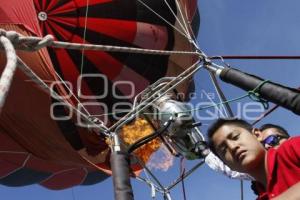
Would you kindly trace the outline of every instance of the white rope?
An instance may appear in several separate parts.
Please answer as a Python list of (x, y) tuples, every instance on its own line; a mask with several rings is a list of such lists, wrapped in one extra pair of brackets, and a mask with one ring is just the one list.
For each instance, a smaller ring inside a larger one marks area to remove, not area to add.
[[(193, 43), (194, 47), (200, 51), (199, 45), (200, 46), (196, 36), (195, 35), (192, 28), (192, 24), (190, 23), (193, 23), (189, 20), (189, 16), (187, 15), (188, 11), (187, 4), (185, 6), (185, 12), (184, 12), (186, 16), (187, 21), (185, 22), (188, 24), (187, 27), (190, 27), (190, 31), (188, 31), (189, 35), (191, 38), (190, 42)], [(181, 8), (180, 6), (179, 10)]]
[[(177, 10), (178, 10), (182, 20), (184, 24), (183, 26), (182, 23), (175, 13), (173, 11), (171, 7), (167, 1), (168, 0), (164, 0), (166, 4), (170, 10), (170, 11), (174, 16), (176, 19), (176, 20), (184, 31), (185, 32), (185, 36), (188, 40), (196, 49), (200, 49), (197, 41), (196, 43), (196, 38), (192, 30), (191, 25), (190, 23), (187, 24), (185, 19), (183, 15), (182, 8), (179, 3), (178, 0), (175, 0)], [(188, 20), (188, 16), (186, 14), (186, 19)], [(185, 9), (186, 12), (184, 13), (187, 14), (187, 10)], [(189, 28), (190, 26), (190, 30)]]
[[(189, 78), (197, 71), (204, 66), (198, 66), (198, 65), (200, 61), (197, 61), (197, 62), (183, 72), (174, 79), (168, 83), (149, 97), (147, 100), (139, 105), (123, 117), (117, 122), (108, 129), (110, 131), (117, 127), (118, 127), (126, 121), (128, 121), (139, 114), (148, 107), (164, 95), (168, 93), (170, 91), (175, 88), (184, 81)], [(145, 102), (149, 102), (146, 105)]]
[(78, 169), (79, 168), (69, 168), (71, 169), (67, 169), (63, 170), (53, 173), (48, 177), (40, 182), (41, 185), (42, 183), (47, 181), (53, 177), (59, 174), (60, 174), (70, 171)]
[(72, 90), (68, 85), (67, 83), (66, 85), (66, 81), (64, 81), (60, 75), (55, 71), (55, 73), (56, 75), (66, 88), (73, 98), (77, 101), (78, 105), (82, 106), (82, 107), (87, 114), (88, 116), (92, 116), (89, 112), (84, 106), (81, 102), (73, 92)]
[[(90, 50), (100, 50), (128, 52), (128, 51), (136, 53), (156, 54), (163, 55), (179, 54), (198, 55), (201, 60), (203, 58), (202, 53), (196, 52), (174, 51), (165, 51), (146, 49), (133, 48), (121, 47), (101, 45), (92, 45), (88, 44), (72, 43), (53, 41), (53, 37), (49, 35), (43, 38), (37, 37), (27, 37), (21, 36), (17, 32), (10, 31), (9, 34), (13, 40), (16, 45), (20, 47), (20, 44), (25, 45), (25, 49), (37, 50), (38, 48), (42, 48), (46, 46), (50, 46), (59, 48), (80, 49), (84, 48)], [(49, 86), (42, 81), (41, 79), (37, 78), (37, 75), (32, 72), (32, 70), (22, 62), (20, 62), (26, 69), (27, 74), (30, 74), (31, 77), (35, 77), (33, 80), (37, 81), (40, 86), (42, 82), (43, 87), (49, 89)], [(183, 79), (177, 83), (180, 83), (187, 78), (182, 79), (185, 74), (183, 73), (173, 80), (178, 80)], [(87, 119), (89, 118), (77, 109), (73, 107), (75, 110)], [(5, 34), (8, 34), (5, 30), (1, 32)], [(185, 73), (188, 71), (190, 70), (186, 70)], [(170, 82), (171, 84), (175, 82)], [(169, 88), (173, 89), (174, 87)], [(165, 86), (169, 86), (168, 84)]]
[(187, 21), (186, 21), (188, 24), (188, 28), (189, 26), (191, 31), (189, 32), (192, 39), (191, 41), (194, 45), (196, 47), (199, 49), (200, 49), (199, 46), (200, 46), (196, 36), (195, 35), (193, 31), (192, 24), (190, 23), (193, 23), (189, 20), (189, 16), (186, 14), (188, 13), (187, 8), (187, 3), (185, 6), (185, 12)]
[[(135, 178), (135, 179), (142, 182), (147, 184), (151, 189), (151, 193), (152, 199), (154, 195), (155, 198), (156, 194), (155, 193), (156, 191), (162, 193), (163, 195), (164, 191), (161, 189), (150, 180), (143, 178), (139, 176), (138, 176), (136, 177)], [(152, 190), (155, 190), (154, 193)]]
[(152, 199), (155, 199), (156, 197), (156, 189), (154, 185), (155, 184), (151, 184), (151, 195)]
[[(216, 107), (214, 108), (218, 108), (217, 109), (221, 115), (221, 117), (225, 117), (224, 113), (223, 112), (224, 110), (223, 111), (224, 108), (223, 107), (223, 106), (220, 108), (218, 105), (217, 107), (217, 105), (208, 94), (205, 90), (202, 89), (202, 91), (210, 102), (212, 102), (210, 103)], [(221, 108), (223, 108), (222, 110)]]
[(48, 87), (49, 89), (49, 86), (32, 71), (18, 56), (17, 60), (18, 58), (18, 66), (28, 77), (42, 89), (47, 92), (49, 92)]
[(179, 75), (173, 80), (168, 83), (159, 90), (157, 91), (153, 94), (146, 100), (133, 109), (117, 122), (108, 129), (111, 130), (115, 128), (117, 129), (128, 122), (134, 118), (132, 117), (138, 116), (142, 111), (146, 109), (159, 99), (170, 91), (175, 88), (184, 81), (189, 78), (203, 66), (198, 66), (198, 62), (196, 62), (196, 63), (181, 74)]
[(137, 1), (139, 2), (152, 12), (161, 19), (165, 22), (171, 27), (183, 36), (188, 39), (189, 39), (187, 35), (181, 31), (175, 26), (168, 21), (155, 11), (145, 3), (143, 1), (139, 0)]
[(3, 35), (10, 35), (12, 39), (13, 45), (14, 43), (16, 49), (31, 51), (36, 51), (42, 48), (46, 47), (61, 48), (77, 50), (84, 50), (82, 49), (89, 50), (101, 51), (112, 52), (137, 53), (141, 54), (162, 55), (171, 55), (175, 54), (192, 55), (196, 55), (200, 57), (200, 59), (203, 58), (203, 54), (196, 51), (195, 52), (185, 51), (171, 51), (159, 50), (147, 49), (128, 47), (117, 46), (105, 45), (85, 44), (79, 43), (74, 43), (58, 41), (54, 41), (54, 37), (51, 35), (47, 35), (44, 37), (24, 36), (14, 31), (6, 31), (0, 28), (0, 32)]
[(105, 45), (85, 44), (79, 43), (74, 43), (58, 41), (54, 41), (54, 37), (51, 35), (47, 35), (44, 37), (24, 36), (14, 31), (6, 31), (0, 28), (0, 32), (3, 35), (10, 35), (11, 40), (15, 46), (16, 49), (31, 51), (36, 51), (42, 48), (47, 47), (61, 48), (77, 50), (95, 50), (111, 52), (137, 53), (143, 54), (162, 55), (184, 54), (185, 55), (197, 55), (203, 58), (203, 54), (198, 52), (182, 51), (171, 51), (159, 50), (147, 49), (128, 47), (117, 46)]
[[(200, 46), (198, 41), (193, 31), (191, 31), (191, 35), (193, 39), (192, 40), (193, 43), (195, 47), (198, 47), (196, 48), (200, 51), (199, 45)], [(189, 21), (188, 22), (188, 23), (191, 27), (191, 22)]]
[(171, 192), (166, 192), (164, 198), (166, 200), (172, 200), (170, 193)]
[(27, 152), (19, 152), (5, 151), (1, 151), (0, 153), (4, 153), (19, 154), (23, 154), (27, 155), (27, 156), (23, 162), (21, 166), (11, 171), (7, 174), (4, 175), (0, 177), (0, 179), (4, 178), (10, 175), (23, 168), (26, 164), (30, 158), (31, 156), (31, 154)]
[(179, 4), (178, 0), (175, 0), (175, 2), (177, 6), (177, 8), (182, 19), (185, 29), (185, 31), (188, 37), (188, 39), (191, 43), (192, 40), (192, 37), (191, 37), (189, 29), (184, 17), (183, 13), (182, 12), (181, 6)]
[[(210, 71), (209, 70), (209, 74), (211, 78), (213, 84), (220, 100), (220, 101), (224, 102), (228, 101), (227, 100), (223, 92), (220, 87), (214, 74)], [(223, 105), (222, 106), (225, 111), (225, 113), (228, 115), (226, 116), (234, 117), (234, 115), (230, 106), (228, 102)], [(244, 198), (243, 187), (243, 180), (240, 180), (240, 188), (241, 200), (245, 199)], [(217, 65), (213, 63), (214, 65), (219, 66)]]
[(170, 11), (173, 15), (180, 26), (185, 33), (186, 36), (188, 36), (188, 34), (185, 29), (184, 26), (177, 16), (174, 12), (170, 5), (167, 1), (168, 0), (164, 0), (165, 4), (166, 4)]
[(3, 107), (11, 85), (15, 71), (17, 67), (17, 58), (15, 50), (13, 45), (10, 40), (6, 37), (2, 35), (1, 37), (0, 35), (0, 41), (5, 50), (7, 61), (6, 65), (0, 79), (0, 112), (1, 112)]
[[(20, 49), (31, 50), (35, 51), (47, 46), (50, 46), (58, 48), (81, 49), (94, 50), (115, 51), (124, 52), (139, 53), (150, 54), (165, 55), (178, 54), (197, 55), (201, 58), (202, 56), (197, 52), (173, 51), (166, 51), (147, 49), (133, 48), (113, 46), (101, 45), (82, 44), (78, 43), (73, 43), (54, 41), (53, 36), (49, 35), (42, 38), (38, 37), (26, 37), (22, 36), (16, 32), (12, 31), (7, 31), (0, 29), (1, 33), (4, 35), (8, 35), (10, 38)], [(46, 84), (33, 73), (33, 71), (20, 60), (21, 65), (24, 72), (43, 88), (49, 89), (48, 85)], [(76, 109), (76, 111), (82, 114), (80, 111)], [(7, 94), (8, 89), (4, 94), (8, 95)], [(77, 101), (80, 102), (79, 99), (76, 98)], [(90, 113), (84, 108), (88, 114)], [(11, 58), (7, 60), (12, 61)], [(12, 68), (15, 70), (16, 67)], [(14, 50), (11, 44), (12, 49)]]
[[(41, 79), (40, 79), (38, 75), (34, 72), (19, 58), (18, 57), (18, 62), (21, 70), (27, 74), (25, 75), (29, 75), (32, 80), (44, 89), (46, 89), (47, 92), (55, 96), (60, 96), (50, 87)], [(82, 113), (70, 104), (66, 102), (65, 103), (67, 104), (75, 110), (79, 111), (77, 112), (86, 117), (89, 117)]]
[[(86, 3), (87, 5), (86, 6), (85, 21), (84, 27), (83, 40), (83, 44), (85, 44), (86, 40), (87, 23), (89, 8), (89, 0), (87, 0)], [(81, 60), (81, 68), (80, 75), (82, 75), (84, 64), (84, 56), (85, 48), (82, 49)], [(81, 91), (80, 92), (81, 94)]]
[[(200, 56), (202, 55), (197, 52), (181, 51), (169, 51), (159, 50), (147, 49), (128, 47), (115, 46), (105, 45), (97, 45), (89, 44), (73, 43), (58, 41), (53, 41), (52, 44), (46, 46), (50, 46), (56, 48), (62, 48), (78, 50), (82, 50), (83, 48), (86, 50), (95, 50), (111, 52), (115, 52), (134, 53), (146, 54), (157, 55), (170, 55), (177, 54), (192, 55), (196, 55)], [(20, 37), (20, 41), (24, 41), (35, 42), (41, 40), (41, 38), (37, 37), (29, 37), (23, 38), (25, 37)]]
[[(218, 96), (220, 102), (226, 102), (225, 96), (221, 94), (219, 93), (221, 93), (221, 89), (218, 84), (214, 76), (211, 72), (209, 72), (209, 76), (210, 76), (212, 82)], [(230, 114), (232, 118), (234, 116), (229, 113), (232, 113), (230, 106), (228, 103), (226, 103), (227, 107), (225, 107), (225, 104), (222, 104), (220, 105), (222, 109), (225, 113), (225, 114), (227, 118)]]
[(82, 169), (85, 173), (84, 178), (82, 178), (81, 183), (77, 185), (81, 185), (83, 182), (84, 184), (84, 182), (87, 177), (89, 172), (88, 171), (84, 166)]
[[(59, 96), (55, 91), (46, 84), (43, 80), (39, 78), (39, 76), (32, 71), (19, 57), (18, 60), (18, 61), (20, 69), (26, 73), (27, 76), (28, 74), (30, 78), (31, 77), (33, 81), (37, 83), (40, 87), (48, 92), (48, 93), (53, 94), (57, 96)], [(107, 130), (107, 128), (102, 124), (100, 125), (91, 120), (90, 116), (87, 115), (83, 113), (78, 109), (69, 103), (68, 102), (64, 102), (63, 100), (59, 98), (58, 100), (62, 101), (68, 106), (74, 110), (75, 110), (77, 114), (78, 114), (94, 126), (100, 129), (101, 130)]]

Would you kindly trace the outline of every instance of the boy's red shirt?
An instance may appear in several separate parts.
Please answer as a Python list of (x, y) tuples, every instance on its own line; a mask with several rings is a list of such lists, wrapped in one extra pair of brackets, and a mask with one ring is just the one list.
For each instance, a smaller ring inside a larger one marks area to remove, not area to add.
[(258, 200), (264, 200), (273, 198), (279, 195), (292, 186), (300, 181), (300, 137), (293, 137), (283, 143), (280, 147), (276, 149), (272, 148), (268, 150), (267, 155), (267, 190), (263, 190), (259, 185), (258, 188), (259, 193)]

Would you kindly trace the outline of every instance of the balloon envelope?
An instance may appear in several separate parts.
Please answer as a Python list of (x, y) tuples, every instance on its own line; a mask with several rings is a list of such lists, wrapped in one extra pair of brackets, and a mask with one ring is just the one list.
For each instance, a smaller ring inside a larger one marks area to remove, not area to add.
[[(9, 186), (19, 186), (37, 183), (51, 189), (62, 189), (80, 184), (85, 185), (98, 183), (109, 176), (109, 149), (102, 136), (78, 125), (78, 118), (66, 105), (61, 103), (50, 94), (40, 88), (39, 84), (33, 81), (20, 70), (17, 70), (3, 110), (0, 117), (0, 135), (1, 139), (0, 150), (0, 183)], [(165, 20), (163, 20), (138, 1), (125, 0), (11, 0), (0, 3), (0, 28), (7, 30), (14, 30), (26, 36), (43, 36), (47, 34), (52, 34), (56, 40), (63, 41), (90, 44), (115, 45), (120, 46), (164, 50), (194, 51), (194, 47), (185, 36), (174, 30), (171, 25), (183, 31), (176, 17), (181, 16), (175, 1), (168, 0), (168, 6), (164, 0), (143, 1)], [(90, 114), (96, 116), (122, 109), (128, 109), (135, 95), (145, 89), (148, 85), (165, 76), (175, 76), (192, 64), (196, 58), (192, 56), (173, 56), (151, 55), (83, 50), (74, 50), (45, 48), (36, 52), (30, 52), (18, 51), (18, 56), (46, 83), (62, 96), (65, 101), (80, 109), (83, 105)], [(197, 18), (196, 1), (180, 0), (179, 4), (186, 22)], [(98, 117), (109, 125), (116, 121), (118, 116), (105, 118)], [(5, 65), (6, 60), (2, 51), (0, 57), (1, 66)], [(187, 93), (187, 83), (179, 88), (179, 92)], [(199, 24), (197, 19), (194, 24), (195, 35)], [(68, 88), (63, 85), (61, 79), (67, 82)], [(141, 169), (133, 165), (134, 170)], [(54, 120), (57, 118), (65, 120)]]

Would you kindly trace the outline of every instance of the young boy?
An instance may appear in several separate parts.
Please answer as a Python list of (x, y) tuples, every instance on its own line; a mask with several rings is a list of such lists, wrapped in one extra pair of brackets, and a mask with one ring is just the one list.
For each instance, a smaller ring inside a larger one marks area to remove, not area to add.
[[(300, 149), (298, 148), (300, 144), (300, 138), (296, 137), (284, 142), (278, 149), (272, 148), (267, 152), (261, 143), (257, 140), (256, 136), (261, 134), (260, 129), (253, 129), (251, 125), (242, 120), (233, 119), (229, 120), (223, 119), (218, 119), (210, 128), (208, 132), (210, 146), (212, 151), (226, 164), (233, 170), (249, 174), (251, 176), (265, 187), (268, 198), (285, 199), (295, 199), (300, 198), (300, 193), (298, 192), (300, 188)], [(263, 199), (262, 195), (257, 199)]]
[[(264, 125), (260, 127), (260, 131), (259, 132), (255, 131), (257, 139), (257, 140), (263, 144), (266, 149), (268, 149), (272, 147), (276, 148), (280, 145), (290, 137), (288, 133), (283, 127), (273, 124), (264, 124)], [(229, 177), (230, 178), (234, 179), (253, 180), (253, 178), (246, 174), (231, 170), (228, 166), (223, 163), (214, 153), (210, 152), (206, 158), (205, 159), (206, 164), (212, 169), (217, 172), (219, 172)]]
[(256, 132), (258, 141), (262, 143), (266, 149), (268, 149), (272, 147), (275, 148), (277, 148), (290, 137), (290, 136), (286, 130), (282, 127), (274, 124), (265, 124), (260, 127), (259, 132)]

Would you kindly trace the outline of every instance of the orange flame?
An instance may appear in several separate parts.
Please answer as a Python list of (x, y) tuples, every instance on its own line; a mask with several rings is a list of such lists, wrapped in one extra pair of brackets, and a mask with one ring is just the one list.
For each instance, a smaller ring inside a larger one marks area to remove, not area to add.
[[(147, 120), (140, 118), (139, 118), (131, 124), (127, 125), (126, 125), (122, 128), (121, 135), (125, 143), (130, 144), (128, 145), (132, 144), (138, 140), (154, 132), (154, 130)], [(147, 162), (152, 154), (153, 153), (158, 150), (162, 142), (158, 139), (154, 139), (141, 147), (134, 151), (135, 155), (136, 155), (145, 163)]]

